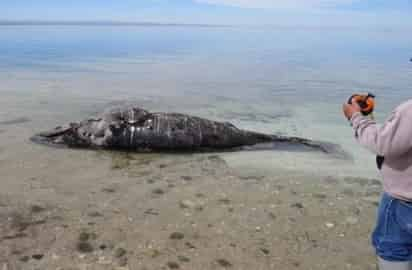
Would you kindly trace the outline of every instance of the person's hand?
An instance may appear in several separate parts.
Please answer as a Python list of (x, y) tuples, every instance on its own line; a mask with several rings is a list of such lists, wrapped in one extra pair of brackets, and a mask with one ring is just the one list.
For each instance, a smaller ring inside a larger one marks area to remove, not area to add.
[(353, 99), (352, 100), (352, 104), (344, 103), (343, 106), (343, 112), (345, 117), (349, 120), (350, 120), (354, 113), (355, 114), (357, 112), (361, 112), (361, 109), (358, 103)]

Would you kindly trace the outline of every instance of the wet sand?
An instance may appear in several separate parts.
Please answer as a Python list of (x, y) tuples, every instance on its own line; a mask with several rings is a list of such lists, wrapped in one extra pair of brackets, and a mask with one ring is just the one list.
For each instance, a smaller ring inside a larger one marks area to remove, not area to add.
[(232, 168), (218, 155), (211, 154), (193, 155), (158, 155), (67, 150), (39, 151), (41, 146), (29, 145), (26, 157), (20, 164), (2, 158), (2, 187), (0, 194), (0, 269), (59, 269), (63, 270), (104, 269), (329, 269), (376, 269), (375, 259), (369, 243), (369, 235), (372, 228), (381, 187), (378, 180), (342, 177), (310, 175), (306, 173), (283, 171), (271, 176), (264, 175), (242, 174)]

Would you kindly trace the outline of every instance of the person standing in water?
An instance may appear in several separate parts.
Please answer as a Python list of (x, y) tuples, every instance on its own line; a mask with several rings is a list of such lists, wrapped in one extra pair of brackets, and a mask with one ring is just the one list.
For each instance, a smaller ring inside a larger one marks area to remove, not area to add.
[(383, 188), (384, 190), (378, 210), (376, 226), (372, 234), (372, 244), (375, 248), (378, 259), (380, 270), (412, 270), (412, 99), (407, 101), (396, 108), (382, 125), (377, 124), (374, 120), (366, 116), (361, 113), (361, 108), (353, 98), (351, 104), (344, 103), (343, 108), (343, 112), (345, 116), (352, 124), (357, 142), (377, 155), (377, 165), (383, 178)]

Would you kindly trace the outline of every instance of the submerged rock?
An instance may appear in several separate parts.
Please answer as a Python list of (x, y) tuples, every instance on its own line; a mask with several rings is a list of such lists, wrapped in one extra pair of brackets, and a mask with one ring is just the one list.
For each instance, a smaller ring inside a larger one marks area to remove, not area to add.
[(94, 249), (92, 245), (90, 243), (86, 242), (78, 242), (76, 248), (79, 252), (84, 253), (90, 253), (94, 251)]
[(167, 265), (169, 268), (170, 269), (179, 269), (180, 267), (178, 263), (174, 262), (170, 261), (172, 262), (168, 262)]
[(24, 256), (19, 259), (21, 262), (27, 262), (31, 259), (30, 258), (29, 256)]
[(32, 258), (36, 260), (40, 260), (45, 256), (42, 254), (35, 254), (31, 256), (33, 257)]
[(180, 208), (185, 209), (192, 209), (196, 207), (196, 203), (192, 202), (194, 201), (186, 200), (182, 200), (184, 201), (180, 201), (179, 204)]
[(327, 198), (327, 195), (322, 193), (314, 193), (313, 195), (312, 193), (312, 197), (316, 198), (320, 200), (323, 200)]
[(222, 198), (217, 201), (222, 204), (229, 205), (231, 202), (231, 200), (227, 198)]
[(116, 188), (114, 187), (106, 187), (101, 189), (103, 190), (101, 191), (108, 193), (112, 193), (116, 192)]
[(263, 254), (267, 255), (271, 252), (266, 248), (260, 248), (260, 250)]
[(231, 264), (228, 260), (224, 259), (219, 259), (215, 261), (222, 267), (227, 268), (232, 267), (232, 262)]
[(96, 211), (92, 211), (88, 213), (88, 216), (91, 217), (103, 217), (103, 214), (99, 213), (101, 212)]
[(303, 209), (304, 207), (302, 203), (298, 202), (299, 203), (295, 203), (290, 206), (293, 208)]
[(30, 207), (30, 211), (33, 213), (39, 213), (45, 211), (46, 209), (45, 207), (38, 205), (33, 205)]
[(192, 243), (189, 242), (186, 242), (185, 245), (187, 248), (192, 249), (196, 249), (196, 245), (195, 247)]
[(165, 194), (165, 191), (164, 190), (160, 188), (157, 188), (153, 190), (152, 193), (157, 195), (161, 195)]
[(189, 176), (181, 176), (182, 179), (186, 181), (192, 181), (193, 179), (193, 177)]
[(125, 249), (121, 248), (117, 248), (115, 251), (114, 256), (118, 258), (123, 257), (125, 254), (126, 256), (127, 251)]
[(180, 240), (184, 239), (184, 234), (179, 232), (175, 232), (171, 234), (169, 238), (173, 240)]
[(183, 256), (179, 255), (181, 256), (178, 256), (178, 260), (181, 262), (188, 263), (186, 262), (190, 262), (190, 259), (187, 257)]
[(92, 233), (85, 232), (81, 232), (79, 235), (79, 239), (78, 237), (79, 242), (86, 242), (90, 240), (90, 239), (94, 239), (97, 238), (96, 234)]
[(143, 213), (147, 215), (151, 215), (155, 216), (159, 215), (159, 212), (154, 209), (150, 208), (151, 209), (148, 209)]
[(272, 212), (269, 212), (268, 215), (272, 220), (274, 220), (278, 217)]

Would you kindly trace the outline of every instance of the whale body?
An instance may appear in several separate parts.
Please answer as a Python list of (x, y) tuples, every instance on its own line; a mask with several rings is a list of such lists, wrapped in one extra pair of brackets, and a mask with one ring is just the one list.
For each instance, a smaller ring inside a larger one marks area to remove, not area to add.
[(194, 116), (178, 113), (150, 112), (138, 107), (133, 106), (116, 108), (107, 110), (98, 117), (57, 127), (49, 131), (38, 133), (30, 139), (34, 142), (54, 146), (63, 146), (75, 148), (88, 148), (122, 150), (126, 150), (142, 152), (181, 151), (224, 151), (257, 150), (287, 149), (296, 150), (314, 150), (330, 154), (342, 152), (337, 145), (331, 143), (315, 141), (303, 138), (266, 134), (239, 129), (230, 123), (214, 121)]

